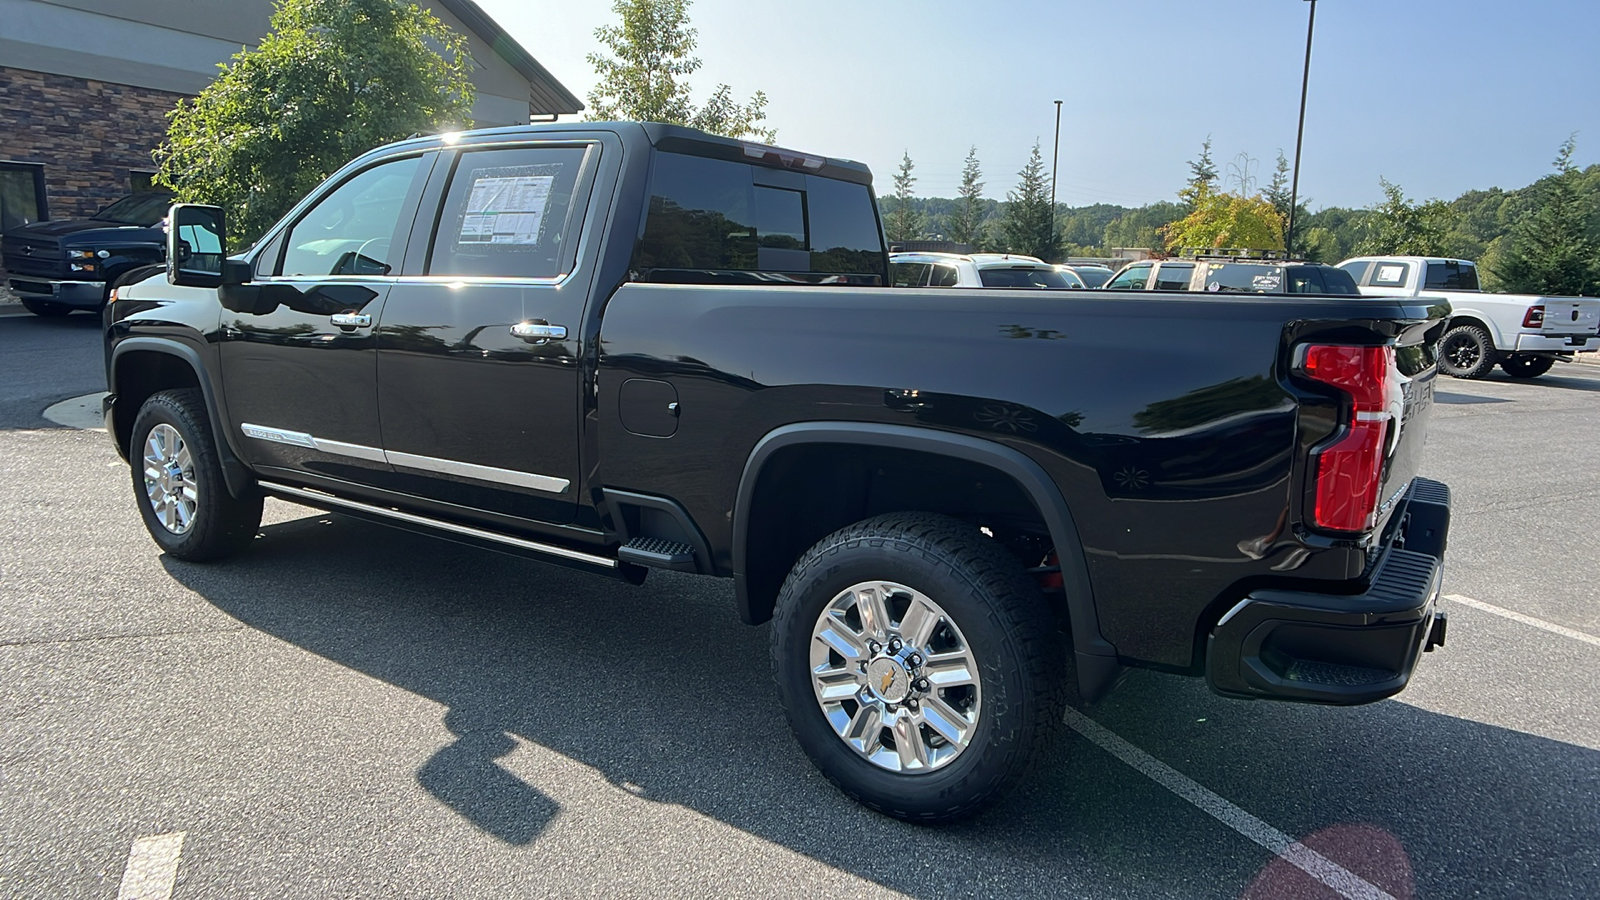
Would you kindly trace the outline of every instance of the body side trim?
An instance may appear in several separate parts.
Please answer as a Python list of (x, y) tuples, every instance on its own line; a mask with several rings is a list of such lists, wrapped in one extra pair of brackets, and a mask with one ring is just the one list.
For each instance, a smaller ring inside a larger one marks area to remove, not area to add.
[(571, 482), (566, 479), (451, 460), (384, 450), (380, 448), (320, 438), (310, 434), (248, 423), (242, 423), (240, 431), (251, 438), (313, 449), (326, 453), (385, 463), (395, 466), (449, 475), (498, 484), (508, 484), (556, 494), (564, 493)]

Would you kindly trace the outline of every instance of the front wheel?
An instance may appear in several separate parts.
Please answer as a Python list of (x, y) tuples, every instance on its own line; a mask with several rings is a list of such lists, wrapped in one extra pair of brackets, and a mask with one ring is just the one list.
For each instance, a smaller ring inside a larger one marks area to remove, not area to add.
[(1462, 379), (1479, 379), (1488, 374), (1498, 361), (1498, 354), (1487, 331), (1477, 325), (1460, 325), (1452, 328), (1445, 333), (1439, 344), (1439, 356), (1440, 366), (1446, 374)]
[(965, 522), (934, 514), (906, 513), (877, 516), (833, 533), (811, 548), (792, 570), (779, 593), (773, 631), (773, 665), (780, 695), (794, 736), (815, 765), (844, 792), (870, 808), (901, 819), (932, 823), (970, 817), (1015, 787), (1062, 721), (1067, 663), (1064, 643), (1046, 599), (1013, 556)]
[(147, 530), (164, 551), (180, 559), (199, 562), (223, 558), (241, 551), (250, 543), (260, 525), (264, 498), (254, 488), (241, 498), (230, 495), (211, 434), (206, 408), (200, 390), (186, 389), (157, 392), (144, 403), (135, 418), (129, 447), (134, 491)]
[(1513, 378), (1524, 379), (1531, 379), (1544, 374), (1550, 370), (1554, 363), (1554, 358), (1546, 356), (1511, 356), (1501, 361), (1500, 366), (1505, 373)]

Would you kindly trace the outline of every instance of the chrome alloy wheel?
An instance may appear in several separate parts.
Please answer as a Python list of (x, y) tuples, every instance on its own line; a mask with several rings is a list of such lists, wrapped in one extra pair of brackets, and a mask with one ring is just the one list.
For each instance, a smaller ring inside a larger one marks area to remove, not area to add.
[(901, 584), (875, 581), (855, 584), (838, 594), (823, 610), (813, 630), (810, 657), (814, 695), (836, 735), (857, 753), (880, 768), (897, 773), (920, 774), (936, 770), (955, 760), (969, 745), (979, 720), (981, 701), (977, 662), (969, 645), (950, 616), (928, 596)]
[(189, 448), (177, 430), (169, 424), (159, 423), (148, 432), (143, 451), (143, 481), (148, 500), (156, 518), (167, 531), (179, 535), (187, 533), (194, 523), (199, 495), (193, 459)]

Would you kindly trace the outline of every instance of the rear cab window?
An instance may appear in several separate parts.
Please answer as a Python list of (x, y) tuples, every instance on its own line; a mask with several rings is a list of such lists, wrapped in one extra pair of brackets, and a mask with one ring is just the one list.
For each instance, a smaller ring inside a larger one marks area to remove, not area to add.
[(1449, 261), (1440, 263), (1427, 263), (1424, 275), (1424, 289), (1435, 290), (1480, 291), (1479, 282), (1475, 266), (1470, 263), (1464, 263), (1456, 261)]
[[(654, 282), (840, 284), (879, 286), (890, 283), (887, 255), (870, 189), (865, 185), (802, 172), (660, 150), (652, 162), (651, 193), (633, 263), (634, 280)], [(893, 283), (927, 284), (928, 264), (915, 264), (921, 271), (897, 273)]]

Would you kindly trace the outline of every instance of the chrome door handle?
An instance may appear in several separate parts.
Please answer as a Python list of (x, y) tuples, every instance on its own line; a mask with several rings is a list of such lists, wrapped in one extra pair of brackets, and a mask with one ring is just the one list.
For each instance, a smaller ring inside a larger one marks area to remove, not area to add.
[(512, 334), (526, 341), (541, 344), (551, 340), (566, 340), (568, 333), (567, 327), (560, 325), (552, 325), (544, 320), (537, 319), (514, 324), (509, 328)]
[(371, 323), (371, 315), (347, 312), (330, 315), (330, 322), (334, 325), (344, 328), (369, 327)]

